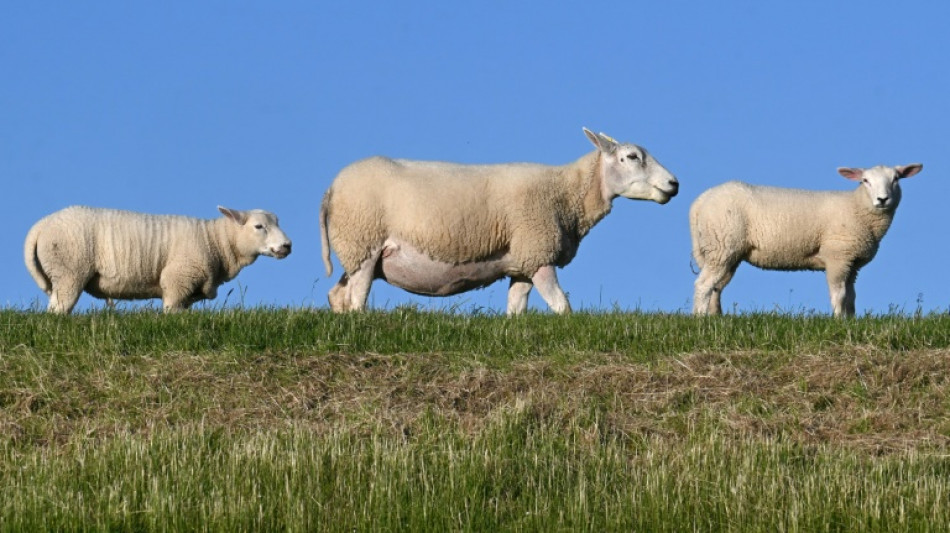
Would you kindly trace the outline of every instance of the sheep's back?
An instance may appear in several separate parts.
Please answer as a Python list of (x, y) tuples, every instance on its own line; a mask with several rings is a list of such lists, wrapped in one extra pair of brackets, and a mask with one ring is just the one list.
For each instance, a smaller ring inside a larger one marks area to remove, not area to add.
[(726, 244), (733, 249), (741, 247), (741, 253), (750, 263), (764, 268), (781, 269), (822, 268), (821, 259), (816, 257), (829, 231), (837, 227), (852, 227), (851, 192), (831, 191), (812, 191), (799, 189), (752, 185), (739, 182), (731, 182), (709, 189), (693, 206), (691, 216), (699, 232), (717, 236), (718, 241), (734, 240)]
[[(440, 260), (456, 262), (470, 261), (495, 255), (505, 250), (509, 244), (511, 225), (520, 216), (527, 197), (536, 196), (549, 167), (534, 164), (466, 165), (449, 163), (372, 158), (352, 165), (343, 171), (334, 183), (330, 219), (331, 241), (343, 261), (340, 241), (369, 243), (359, 247), (364, 248), (391, 236), (400, 238)], [(358, 229), (360, 235), (341, 236), (349, 228)]]
[(84, 207), (71, 207), (52, 215), (47, 222), (47, 237), (59, 241), (60, 245), (75, 250), (75, 260), (93, 265), (98, 275), (104, 279), (138, 280), (144, 283), (156, 283), (163, 267), (172, 256), (181, 257), (183, 253), (202, 259), (209, 246), (205, 221), (188, 217), (169, 215), (152, 215), (120, 210)]

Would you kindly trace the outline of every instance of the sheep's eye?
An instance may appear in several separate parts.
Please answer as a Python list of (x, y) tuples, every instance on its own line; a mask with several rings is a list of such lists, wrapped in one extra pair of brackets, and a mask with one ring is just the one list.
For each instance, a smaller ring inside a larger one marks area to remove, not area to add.
[(637, 154), (633, 153), (627, 155), (627, 158), (632, 161), (636, 161), (640, 158), (639, 157)]
[(260, 230), (264, 229), (264, 225), (259, 223), (254, 226), (256, 230), (257, 229)]

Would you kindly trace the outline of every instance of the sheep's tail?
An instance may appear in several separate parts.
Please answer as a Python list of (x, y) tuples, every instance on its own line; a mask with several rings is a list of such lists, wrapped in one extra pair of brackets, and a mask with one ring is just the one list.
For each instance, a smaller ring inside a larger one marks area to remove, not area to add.
[(37, 254), (37, 243), (40, 233), (40, 229), (35, 225), (29, 232), (26, 239), (24, 247), (24, 257), (26, 266), (30, 274), (40, 288), (48, 295), (52, 293), (52, 282), (44, 271), (39, 261)]
[(319, 221), (322, 250), (322, 257), (328, 277), (332, 275), (333, 265), (330, 257), (331, 251), (328, 235), (328, 231), (327, 226), (328, 222), (330, 198), (332, 189), (328, 189), (322, 199), (319, 217)]

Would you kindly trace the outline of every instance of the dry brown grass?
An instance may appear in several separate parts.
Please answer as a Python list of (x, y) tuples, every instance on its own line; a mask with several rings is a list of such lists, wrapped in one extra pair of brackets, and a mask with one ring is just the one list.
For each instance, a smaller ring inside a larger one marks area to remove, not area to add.
[[(688, 354), (650, 364), (633, 362), (621, 355), (593, 355), (583, 363), (552, 362), (540, 358), (524, 359), (498, 370), (472, 358), (460, 366), (457, 358), (431, 354), (272, 354), (248, 357), (171, 354), (160, 357), (107, 357), (94, 370), (84, 367), (70, 369), (51, 361), (0, 394), (0, 432), (17, 442), (38, 444), (65, 440), (77, 432), (104, 437), (120, 432), (148, 432), (155, 428), (195, 423), (224, 428), (271, 428), (297, 424), (321, 431), (389, 428), (394, 436), (410, 437), (432, 415), (468, 433), (477, 433), (497, 412), (518, 407), (554, 426), (587, 420), (599, 438), (612, 437), (635, 440), (650, 436), (677, 439), (701, 425), (739, 436), (781, 437), (803, 443), (828, 443), (875, 454), (902, 451), (937, 452), (949, 449), (948, 384), (950, 351), (942, 349), (898, 353), (859, 346), (790, 355), (750, 352)], [(0, 358), (0, 372), (12, 362)]]

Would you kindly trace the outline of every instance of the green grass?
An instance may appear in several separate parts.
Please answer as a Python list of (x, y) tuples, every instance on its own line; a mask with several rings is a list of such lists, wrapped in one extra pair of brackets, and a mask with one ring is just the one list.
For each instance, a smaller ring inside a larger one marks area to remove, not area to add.
[(524, 357), (576, 358), (591, 353), (615, 353), (647, 360), (671, 354), (704, 351), (764, 350), (771, 352), (819, 351), (829, 347), (865, 345), (886, 351), (950, 347), (950, 315), (933, 315), (917, 318), (889, 315), (840, 320), (814, 315), (756, 314), (698, 319), (684, 314), (623, 313), (577, 313), (565, 317), (533, 313), (513, 319), (483, 314), (450, 314), (421, 312), (412, 308), (338, 316), (322, 310), (259, 309), (236, 311), (197, 312), (163, 316), (153, 312), (91, 313), (65, 317), (8, 310), (0, 311), (0, 331), (9, 350), (19, 347), (42, 352), (111, 354), (185, 352), (218, 352), (244, 354), (276, 352), (399, 353), (441, 353), (476, 354), (500, 365)]
[(839, 450), (803, 447), (779, 440), (730, 439), (700, 428), (673, 447), (656, 438), (633, 443), (619, 439), (591, 440), (590, 427), (551, 428), (527, 409), (498, 416), (476, 437), (446, 432), (442, 423), (433, 421), (427, 431), (408, 441), (343, 433), (320, 434), (290, 429), (268, 432), (227, 432), (195, 427), (93, 443), (80, 438), (55, 450), (46, 449), (25, 457), (7, 448), (0, 448), (4, 461), (18, 465), (5, 474), (1, 510), (4, 530), (67, 529), (78, 528), (120, 530), (412, 530), (656, 531), (711, 530), (758, 531), (946, 531), (948, 459), (915, 455), (884, 458), (858, 456)]
[(67, 530), (576, 531), (946, 531), (950, 518), (950, 316), (870, 316), (848, 321), (810, 315), (759, 314), (699, 319), (679, 314), (581, 313), (567, 317), (533, 314), (513, 319), (487, 314), (443, 314), (403, 309), (338, 317), (323, 310), (260, 309), (163, 315), (152, 312), (89, 313), (63, 317), (13, 310), (0, 311), (0, 531)]

